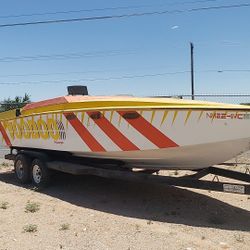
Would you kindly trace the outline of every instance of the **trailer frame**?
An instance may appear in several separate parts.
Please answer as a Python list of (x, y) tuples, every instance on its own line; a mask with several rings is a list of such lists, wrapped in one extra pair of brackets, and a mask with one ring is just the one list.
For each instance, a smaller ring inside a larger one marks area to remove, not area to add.
[[(127, 167), (119, 161), (105, 160), (103, 162), (96, 160), (96, 161), (72, 156), (70, 155), (58, 155), (53, 152), (39, 151), (41, 150), (22, 149), (18, 148), (14, 154), (12, 148), (10, 154), (5, 155), (5, 159), (16, 161), (17, 155), (21, 154), (32, 160), (38, 160), (44, 164), (45, 168), (51, 171), (57, 171), (75, 175), (90, 175), (107, 178), (144, 183), (150, 184), (151, 183), (163, 185), (197, 189), (230, 193), (250, 195), (250, 175), (248, 167), (244, 173), (212, 166), (204, 169), (192, 170), (194, 173), (184, 176), (170, 176), (160, 175), (159, 170), (151, 169), (142, 169)], [(219, 177), (224, 177), (235, 181), (233, 182), (220, 181)], [(203, 177), (207, 177), (210, 173), (213, 176), (211, 180), (204, 180)]]

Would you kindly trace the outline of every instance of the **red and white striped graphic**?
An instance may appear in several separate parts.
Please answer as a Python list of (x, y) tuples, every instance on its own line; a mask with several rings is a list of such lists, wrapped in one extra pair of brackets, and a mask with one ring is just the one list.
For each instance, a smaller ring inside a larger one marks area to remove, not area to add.
[[(122, 118), (118, 112), (114, 112), (110, 111), (111, 112), (105, 112), (105, 115), (108, 120), (115, 126), (116, 126), (119, 131), (123, 134), (131, 141), (141, 150), (147, 150), (158, 149), (158, 147), (149, 140), (128, 123), (127, 120)], [(112, 115), (112, 120), (111, 118)]]
[[(133, 143), (123, 134), (108, 120), (99, 112), (98, 112), (93, 115), (97, 115), (100, 117), (97, 119), (93, 119), (95, 123), (120, 149), (124, 151), (128, 151), (139, 150), (139, 148)], [(88, 112), (88, 114), (91, 118), (91, 112)]]
[(64, 115), (71, 125), (82, 139), (88, 146), (90, 149), (91, 150), (97, 152), (103, 151), (104, 153), (106, 150), (104, 148), (95, 138), (85, 127), (79, 120), (75, 114), (71, 112), (72, 113), (64, 113)]
[[(77, 115), (72, 112), (68, 113), (64, 113), (64, 115), (68, 121), (83, 141), (89, 148), (93, 152), (120, 151), (132, 151), (163, 148), (178, 147), (178, 145), (155, 127), (137, 112), (118, 111), (118, 112), (111, 111), (102, 113), (98, 111), (91, 112), (90, 111), (85, 113), (85, 119), (81, 122)], [(131, 114), (137, 116), (130, 118), (125, 116)]]
[[(127, 122), (132, 126), (139, 132), (143, 135), (149, 140), (153, 143), (159, 148), (177, 147), (178, 145), (164, 134), (155, 127), (140, 115), (136, 112), (132, 112), (138, 115), (139, 116), (135, 119), (127, 119)], [(123, 111), (118, 111), (118, 112), (121, 116), (125, 116), (124, 115), (129, 112)]]

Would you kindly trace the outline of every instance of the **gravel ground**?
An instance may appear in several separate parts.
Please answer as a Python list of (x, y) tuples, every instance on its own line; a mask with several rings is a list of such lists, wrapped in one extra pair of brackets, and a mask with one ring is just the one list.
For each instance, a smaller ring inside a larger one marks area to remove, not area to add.
[(3, 161), (4, 155), (9, 153), (9, 151), (10, 150), (6, 149), (0, 147), (0, 162)]
[[(20, 186), (15, 179), (10, 162), (1, 160), (0, 175), (0, 250), (37, 249), (45, 250), (56, 249), (70, 249), (74, 250), (83, 249), (160, 249), (249, 249), (250, 243), (250, 196), (185, 189), (173, 187), (166, 187), (155, 185), (149, 185), (112, 180), (107, 180), (99, 178), (86, 176), (80, 177), (61, 174), (56, 175), (52, 186), (41, 192), (34, 191), (31, 186)], [(28, 202), (38, 204), (40, 209), (33, 213), (24, 210)], [(250, 161), (249, 154), (245, 154), (239, 161)], [(35, 231), (31, 224), (37, 226), (37, 232), (25, 232), (29, 229)]]

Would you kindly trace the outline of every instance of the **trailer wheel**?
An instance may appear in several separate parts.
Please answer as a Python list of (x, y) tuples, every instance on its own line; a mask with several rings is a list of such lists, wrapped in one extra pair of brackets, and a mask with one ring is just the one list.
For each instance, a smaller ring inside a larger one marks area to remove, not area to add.
[(16, 177), (20, 183), (25, 184), (30, 183), (31, 181), (30, 171), (31, 165), (31, 161), (29, 157), (23, 154), (18, 154), (15, 159), (14, 166), (15, 173)]
[(34, 159), (32, 163), (31, 170), (31, 175), (32, 181), (35, 186), (39, 188), (43, 188), (49, 185), (50, 181), (51, 173), (49, 169), (47, 167), (45, 162), (39, 159)]

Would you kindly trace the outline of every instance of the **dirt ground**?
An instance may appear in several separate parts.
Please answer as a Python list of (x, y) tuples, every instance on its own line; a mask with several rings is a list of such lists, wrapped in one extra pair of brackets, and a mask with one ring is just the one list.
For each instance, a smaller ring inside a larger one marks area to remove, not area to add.
[[(41, 192), (37, 192), (28, 185), (21, 186), (16, 182), (11, 163), (1, 160), (0, 166), (0, 250), (37, 249), (45, 250), (56, 249), (76, 250), (81, 249), (185, 249), (250, 249), (250, 196), (196, 190), (134, 183), (123, 181), (110, 180), (87, 176), (79, 177), (61, 174), (55, 176), (53, 185)], [(38, 211), (32, 213), (25, 210), (28, 202), (38, 205)], [(250, 161), (249, 153), (241, 157), (239, 161)], [(236, 169), (243, 171), (244, 167), (236, 167)], [(30, 227), (34, 232), (27, 232)]]

